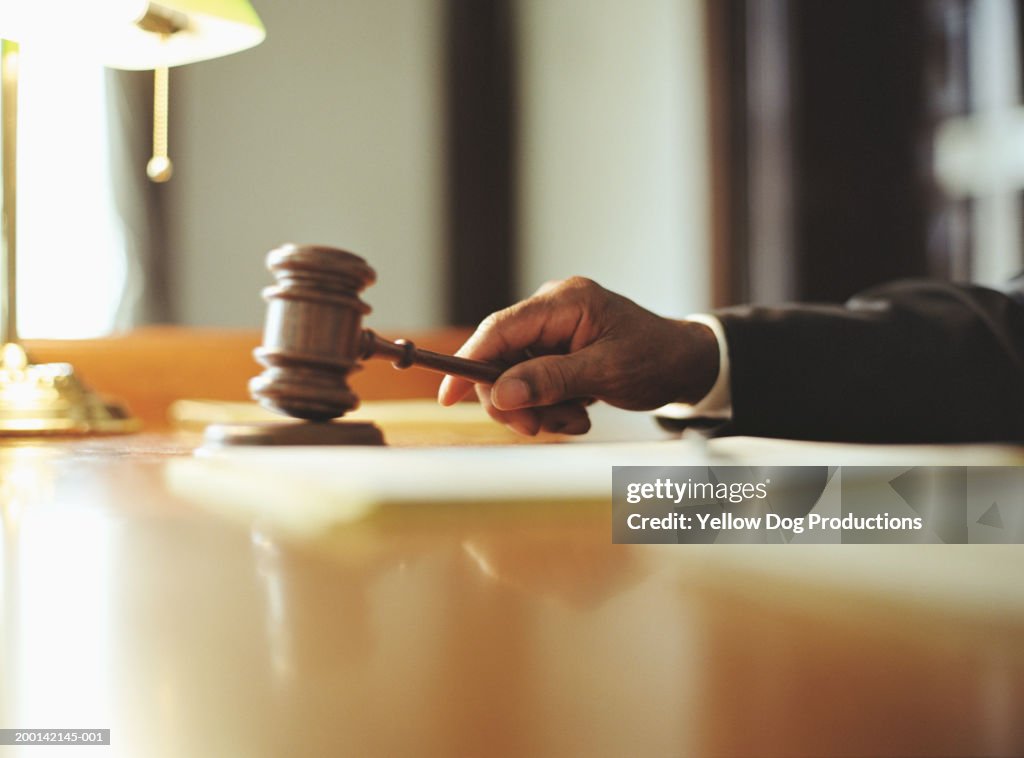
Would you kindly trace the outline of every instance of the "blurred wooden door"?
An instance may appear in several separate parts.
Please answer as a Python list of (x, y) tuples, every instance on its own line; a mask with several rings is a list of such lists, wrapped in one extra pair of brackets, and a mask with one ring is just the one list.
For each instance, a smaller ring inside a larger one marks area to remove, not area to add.
[(803, 300), (839, 301), (872, 284), (906, 276), (956, 277), (964, 272), (969, 254), (969, 201), (952, 199), (939, 188), (934, 177), (932, 148), (938, 123), (967, 111), (969, 102), (966, 41), (971, 0), (726, 0), (709, 0), (707, 7), (712, 108), (716, 302)]

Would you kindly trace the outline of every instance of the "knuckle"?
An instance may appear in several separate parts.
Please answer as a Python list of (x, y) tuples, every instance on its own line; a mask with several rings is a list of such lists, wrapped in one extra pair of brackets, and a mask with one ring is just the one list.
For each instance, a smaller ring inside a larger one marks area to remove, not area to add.
[(469, 342), (474, 348), (502, 339), (502, 334), (512, 314), (510, 307), (488, 314), (477, 326)]
[(592, 280), (583, 276), (575, 275), (567, 278), (548, 280), (538, 288), (535, 296), (541, 296), (555, 294), (564, 294), (570, 292), (591, 290), (600, 288), (598, 284)]
[(583, 292), (594, 292), (602, 289), (598, 283), (591, 279), (583, 276), (573, 276), (563, 281), (563, 284), (566, 289), (575, 290)]
[(543, 282), (536, 290), (533, 296), (542, 296), (553, 291), (557, 291), (563, 284), (563, 280), (553, 279)]
[(504, 311), (495, 311), (486, 316), (479, 324), (477, 330), (479, 332), (486, 332), (491, 331), (499, 325), (503, 319), (503, 315)]

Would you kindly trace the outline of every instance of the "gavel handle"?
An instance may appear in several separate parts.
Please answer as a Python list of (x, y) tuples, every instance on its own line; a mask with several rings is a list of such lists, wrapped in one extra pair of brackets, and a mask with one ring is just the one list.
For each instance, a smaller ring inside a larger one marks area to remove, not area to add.
[(404, 369), (414, 365), (431, 370), (449, 374), (484, 384), (493, 384), (505, 369), (495, 364), (452, 356), (417, 348), (412, 342), (406, 340), (388, 341), (369, 329), (365, 329), (362, 334), (360, 345), (360, 358), (365, 359), (376, 357), (391, 359), (395, 368)]

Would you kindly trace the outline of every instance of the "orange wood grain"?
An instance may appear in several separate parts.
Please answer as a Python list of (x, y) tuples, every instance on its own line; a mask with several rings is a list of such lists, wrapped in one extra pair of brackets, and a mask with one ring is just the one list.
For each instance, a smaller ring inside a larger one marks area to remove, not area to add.
[[(248, 400), (247, 382), (261, 370), (251, 354), (262, 338), (259, 331), (165, 326), (149, 326), (118, 335), (90, 340), (30, 340), (25, 343), (33, 362), (70, 362), (81, 378), (98, 393), (124, 401), (147, 429), (162, 429), (168, 426), (167, 409), (176, 399)], [(363, 401), (429, 397), (435, 394), (441, 377), (436, 373), (415, 369), (399, 371), (385, 361), (369, 361), (350, 379), (353, 388)], [(430, 350), (447, 353), (454, 352), (469, 335), (470, 330), (463, 328), (447, 328), (401, 335)]]

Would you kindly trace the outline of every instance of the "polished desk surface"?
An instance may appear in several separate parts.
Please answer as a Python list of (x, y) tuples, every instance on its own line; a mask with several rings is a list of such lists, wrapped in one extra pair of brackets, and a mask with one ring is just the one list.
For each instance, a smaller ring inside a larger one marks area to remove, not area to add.
[[(418, 518), (369, 520), (312, 539), (279, 536), (254, 524), (215, 515), (167, 487), (166, 467), (191, 452), (193, 437), (164, 434), (0, 446), (3, 590), (1, 727), (111, 728), (111, 748), (82, 748), (86, 754), (132, 756), (597, 755), (855, 756), (1024, 755), (1024, 620), (997, 612), (962, 614), (953, 607), (909, 605), (881, 596), (793, 587), (753, 572), (702, 569), (694, 554), (719, 548), (611, 545), (608, 504), (435, 507)], [(32, 747), (24, 755), (47, 755), (52, 749)]]

